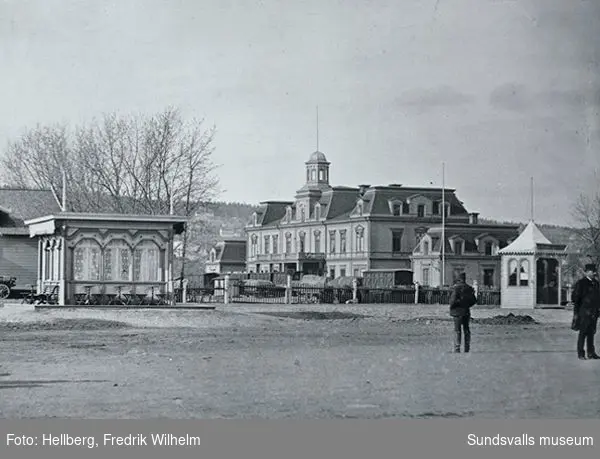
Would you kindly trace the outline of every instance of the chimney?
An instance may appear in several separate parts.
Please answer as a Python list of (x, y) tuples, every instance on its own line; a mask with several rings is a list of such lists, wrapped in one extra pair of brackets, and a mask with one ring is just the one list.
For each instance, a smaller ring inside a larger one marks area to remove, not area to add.
[(362, 184), (360, 185), (359, 186), (359, 195), (362, 196), (364, 195), (366, 191), (370, 186), (371, 185), (366, 184)]
[(469, 216), (469, 223), (474, 225), (478, 224), (478, 213), (470, 213)]

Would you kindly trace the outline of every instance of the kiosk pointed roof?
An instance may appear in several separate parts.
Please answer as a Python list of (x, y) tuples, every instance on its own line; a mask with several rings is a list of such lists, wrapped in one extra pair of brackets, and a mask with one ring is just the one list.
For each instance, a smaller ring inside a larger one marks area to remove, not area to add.
[(552, 245), (552, 244), (541, 231), (532, 219), (518, 237), (509, 245), (498, 252), (502, 253), (511, 252), (511, 253), (520, 252), (528, 252), (535, 251), (538, 247), (539, 244), (546, 245)]

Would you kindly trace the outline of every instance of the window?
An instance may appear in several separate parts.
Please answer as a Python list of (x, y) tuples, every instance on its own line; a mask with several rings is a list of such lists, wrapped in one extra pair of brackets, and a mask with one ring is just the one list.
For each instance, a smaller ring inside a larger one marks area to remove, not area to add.
[[(214, 248), (212, 251), (211, 249), (210, 256), (210, 261), (213, 262), (215, 261), (215, 253)], [(106, 249), (109, 250), (111, 249)]]
[(340, 253), (345, 254), (347, 249), (346, 230), (340, 230)]
[(528, 286), (529, 274), (529, 261), (527, 260), (522, 260), (520, 264), (519, 277), (519, 285), (522, 286)]
[(273, 254), (277, 254), (278, 252), (278, 235), (273, 235), (272, 238), (272, 252)]
[(138, 245), (134, 250), (133, 267), (134, 281), (141, 282), (152, 282), (159, 281), (160, 259), (159, 260), (160, 254), (158, 247), (153, 242), (145, 241)]
[(310, 171), (308, 168), (306, 172), (307, 172), (306, 180), (309, 181), (310, 181)]
[(357, 209), (358, 215), (362, 216), (363, 214), (363, 203), (362, 201), (357, 204)]
[(344, 268), (340, 268), (340, 277), (345, 277), (346, 275), (346, 269)]
[[(112, 240), (104, 250), (103, 264), (104, 280), (111, 281), (131, 281), (131, 252), (129, 246), (122, 240)], [(211, 261), (214, 261), (215, 254), (213, 249), (211, 252)]]
[(395, 201), (392, 206), (392, 215), (396, 216), (400, 216), (401, 215), (402, 207), (401, 203), (396, 203)]
[(448, 217), (450, 213), (450, 206), (449, 204), (446, 204), (444, 205), (445, 215), (443, 216)]
[(257, 214), (255, 213), (254, 212), (252, 217), (253, 219), (253, 225), (256, 226), (257, 224)]
[(493, 287), (494, 285), (494, 269), (492, 268), (488, 268), (483, 270), (483, 283), (485, 287)]
[(331, 268), (330, 266), (329, 273), (329, 277), (333, 279), (335, 278), (335, 268), (333, 265)]
[(303, 232), (302, 231), (299, 235), (299, 253), (304, 253), (305, 251), (305, 233)]
[(454, 245), (454, 253), (457, 255), (462, 255), (464, 251), (464, 241), (460, 240), (455, 240)]
[(491, 256), (492, 254), (493, 256), (493, 243), (489, 241), (488, 240), (485, 244), (485, 250), (484, 248), (485, 255)]
[(360, 227), (356, 229), (356, 251), (361, 253), (364, 249), (364, 228)]
[(256, 256), (258, 253), (258, 239), (257, 235), (252, 235), (251, 238), (251, 256)]
[(360, 272), (358, 268), (355, 268), (353, 272), (353, 276), (356, 277), (360, 277)]
[(408, 203), (406, 202), (405, 201), (402, 205), (402, 213), (406, 215), (410, 214), (410, 207)]
[(322, 181), (325, 179), (324, 174), (324, 170), (322, 169), (320, 170), (319, 171), (319, 180)]
[(305, 210), (304, 206), (300, 206), (300, 218), (302, 222), (304, 222), (306, 217), (305, 212)]
[(430, 269), (428, 268), (423, 268), (422, 271), (422, 283), (424, 286), (428, 286), (430, 281), (429, 278)]
[(425, 215), (425, 205), (421, 204), (417, 206), (417, 216), (420, 217), (424, 217)]
[(270, 252), (270, 236), (264, 236), (264, 254), (269, 254)]
[(82, 240), (76, 247), (74, 251), (74, 280), (79, 281), (95, 281), (100, 280), (100, 265), (101, 261), (100, 256), (100, 246), (96, 241), (90, 240)]
[(316, 178), (316, 173), (315, 169), (312, 169), (311, 172), (311, 179), (313, 182)]
[(330, 248), (329, 252), (333, 254), (336, 252), (336, 232), (337, 231), (333, 230), (329, 232), (329, 248)]
[(423, 253), (424, 255), (428, 255), (429, 253), (429, 241), (423, 241)]
[(400, 253), (402, 249), (402, 244), (401, 246), (403, 231), (401, 230), (393, 230), (392, 233), (392, 252), (395, 253)]
[(290, 254), (288, 253), (292, 253), (292, 240), (291, 233), (286, 233), (285, 236), (285, 253)]
[(321, 208), (320, 204), (316, 204), (314, 208), (314, 215), (316, 220), (320, 220), (321, 216)]
[(286, 222), (289, 223), (290, 223), (292, 216), (292, 211), (291, 207), (287, 207), (286, 210)]
[(319, 253), (321, 252), (321, 246), (320, 231), (315, 231), (314, 234), (314, 252)]
[(432, 212), (435, 216), (436, 215), (440, 214), (440, 202), (436, 201), (435, 201), (431, 204), (433, 204), (432, 208)]
[(508, 266), (509, 277), (509, 281), (508, 285), (511, 286), (516, 286), (517, 284), (517, 261), (513, 259), (509, 261)]

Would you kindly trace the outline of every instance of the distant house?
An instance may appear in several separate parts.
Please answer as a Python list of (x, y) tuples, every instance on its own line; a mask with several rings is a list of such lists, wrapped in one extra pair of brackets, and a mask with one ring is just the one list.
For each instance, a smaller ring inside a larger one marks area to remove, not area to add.
[(24, 225), (24, 221), (62, 211), (51, 190), (29, 189), (0, 188), (0, 275), (17, 277), (15, 290), (28, 289), (37, 282), (38, 246), (38, 240), (30, 237), (29, 229)]
[(246, 238), (228, 237), (218, 242), (211, 249), (209, 253), (209, 259), (206, 264), (205, 271), (208, 274), (220, 274), (242, 272), (245, 270), (246, 262)]
[[(456, 279), (460, 273), (466, 273), (468, 283), (475, 281), (481, 286), (492, 288), (500, 288), (500, 258), (499, 251), (518, 236), (518, 225), (490, 224), (479, 224), (475, 215), (468, 224), (449, 224), (444, 227), (445, 248), (444, 285), (451, 285)], [(413, 262), (414, 280), (421, 284), (435, 287), (440, 286), (441, 281), (442, 227), (434, 227), (429, 229), (416, 246), (411, 257)]]

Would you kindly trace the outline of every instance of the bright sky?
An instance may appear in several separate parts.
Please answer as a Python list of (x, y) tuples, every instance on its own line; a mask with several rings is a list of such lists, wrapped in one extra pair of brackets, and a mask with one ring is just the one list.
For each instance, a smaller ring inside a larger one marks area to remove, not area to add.
[(468, 209), (487, 217), (523, 221), (530, 217), (530, 176), (535, 176), (535, 220), (545, 223), (571, 223), (570, 207), (579, 193), (598, 187), (600, 131), (598, 111), (600, 106), (600, 3), (596, 0), (201, 0), (113, 0), (3, 0), (0, 7), (0, 152), (11, 138), (38, 123), (86, 121), (104, 112), (153, 113), (172, 105), (217, 126), (216, 153), (224, 200), (254, 203), (269, 199), (291, 199), (304, 180), (304, 162), (316, 148), (315, 107), (319, 106), (320, 148), (331, 162), (331, 182), (337, 185), (377, 184), (442, 185), (442, 162), (446, 162), (446, 186), (455, 188)]

